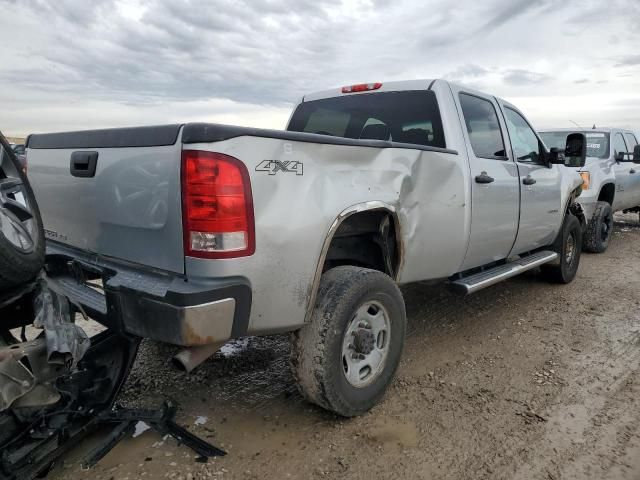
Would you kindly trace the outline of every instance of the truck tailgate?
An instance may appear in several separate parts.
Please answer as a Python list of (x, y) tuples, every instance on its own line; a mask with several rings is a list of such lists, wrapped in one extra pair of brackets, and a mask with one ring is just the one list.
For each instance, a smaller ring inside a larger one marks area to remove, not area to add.
[[(29, 176), (40, 209), (47, 238), (84, 250), (178, 273), (184, 273), (184, 263), (180, 185), (180, 165), (181, 145), (178, 141), (181, 125), (102, 130), (59, 134), (33, 135), (28, 139), (28, 154)], [(72, 174), (72, 156), (76, 152), (94, 152), (97, 156), (94, 176), (80, 171)]]

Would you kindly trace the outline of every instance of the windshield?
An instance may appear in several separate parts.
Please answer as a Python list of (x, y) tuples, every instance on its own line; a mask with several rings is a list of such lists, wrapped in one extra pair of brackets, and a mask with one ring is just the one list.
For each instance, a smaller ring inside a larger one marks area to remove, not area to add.
[(401, 91), (369, 94), (350, 95), (300, 103), (294, 113), (287, 130), (292, 131), (328, 135), (354, 139), (383, 140), (444, 148), (446, 147), (442, 123), (435, 93), (431, 91)]
[(609, 158), (609, 133), (603, 132), (595, 132), (589, 131), (585, 132), (557, 131), (555, 132), (541, 132), (540, 135), (545, 144), (549, 148), (558, 148), (562, 150), (565, 150), (567, 136), (572, 133), (583, 133), (586, 135), (587, 143), (587, 157), (604, 158)]

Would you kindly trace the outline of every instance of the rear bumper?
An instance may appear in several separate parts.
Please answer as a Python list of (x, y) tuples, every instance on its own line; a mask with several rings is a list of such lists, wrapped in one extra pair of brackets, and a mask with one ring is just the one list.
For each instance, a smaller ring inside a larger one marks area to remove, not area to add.
[(151, 296), (139, 291), (122, 292), (118, 295), (124, 329), (129, 334), (183, 346), (203, 345), (220, 342), (246, 335), (251, 303), (251, 290), (248, 283), (239, 278), (221, 280), (216, 279), (201, 281), (189, 281), (179, 280), (185, 285), (175, 284), (161, 297)]
[[(247, 334), (252, 297), (251, 287), (247, 279), (242, 277), (216, 278), (190, 278), (169, 272), (157, 271), (94, 255), (50, 241), (47, 245), (47, 261), (64, 294), (96, 320), (110, 328), (119, 330), (124, 333), (182, 346), (193, 346), (221, 342)], [(103, 293), (89, 285), (97, 279), (102, 280)]]

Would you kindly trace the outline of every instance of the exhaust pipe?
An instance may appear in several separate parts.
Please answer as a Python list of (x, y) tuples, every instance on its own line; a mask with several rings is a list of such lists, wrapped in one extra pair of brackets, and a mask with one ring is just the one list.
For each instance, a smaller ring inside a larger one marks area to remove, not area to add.
[(218, 342), (218, 343), (189, 347), (181, 351), (172, 358), (172, 362), (177, 369), (190, 373), (192, 371), (206, 360), (212, 356), (223, 346), (225, 342)]

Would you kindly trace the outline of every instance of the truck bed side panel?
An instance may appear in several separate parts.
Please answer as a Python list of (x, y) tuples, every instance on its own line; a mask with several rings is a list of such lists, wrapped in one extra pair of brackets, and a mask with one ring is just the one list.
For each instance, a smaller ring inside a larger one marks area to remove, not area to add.
[[(399, 215), (405, 260), (398, 279), (402, 283), (431, 278), (444, 278), (456, 272), (465, 254), (468, 239), (467, 220), (469, 204), (465, 179), (468, 169), (465, 156), (454, 152), (432, 151), (407, 148), (387, 148), (309, 143), (284, 139), (241, 136), (217, 142), (185, 144), (184, 149), (211, 150), (233, 156), (246, 163), (251, 178), (256, 226), (256, 253), (250, 257), (220, 260), (186, 258), (186, 272), (189, 277), (223, 277), (238, 275), (249, 278), (254, 292), (249, 333), (269, 333), (291, 329), (303, 323), (312, 292), (314, 275), (324, 242), (331, 225), (341, 212), (354, 205), (372, 201), (384, 202), (394, 207)], [(277, 170), (273, 175), (256, 168), (266, 160), (300, 162), (303, 166), (298, 172)]]

